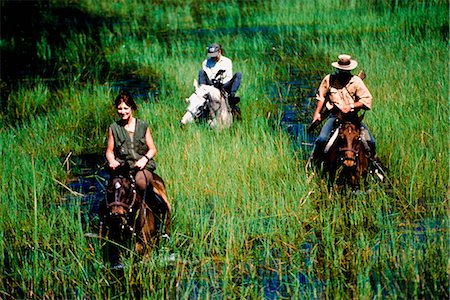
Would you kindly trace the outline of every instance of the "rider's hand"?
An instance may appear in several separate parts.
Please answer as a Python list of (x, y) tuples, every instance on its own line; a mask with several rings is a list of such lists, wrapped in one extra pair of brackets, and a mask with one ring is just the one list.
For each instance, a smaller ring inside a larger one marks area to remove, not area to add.
[(345, 114), (351, 111), (351, 109), (352, 109), (350, 105), (344, 105), (340, 110)]
[(313, 122), (312, 120), (313, 124), (315, 121), (321, 121), (321, 114), (319, 112), (315, 112), (313, 118)]
[(118, 161), (114, 159), (114, 161), (113, 159), (110, 163), (109, 161), (109, 167), (113, 170), (114, 170), (118, 167), (120, 166), (120, 162), (118, 162)]
[(147, 164), (148, 160), (144, 155), (142, 158), (138, 160), (135, 164), (135, 168), (139, 169), (140, 170), (144, 169)]

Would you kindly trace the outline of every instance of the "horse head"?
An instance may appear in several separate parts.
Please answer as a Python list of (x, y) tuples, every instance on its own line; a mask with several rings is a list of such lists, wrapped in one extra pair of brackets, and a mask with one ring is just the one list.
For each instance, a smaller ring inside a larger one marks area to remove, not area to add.
[(339, 137), (342, 147), (339, 148), (339, 151), (343, 153), (342, 158), (344, 167), (351, 168), (356, 167), (358, 155), (359, 155), (360, 127), (350, 122), (344, 122), (340, 128)]
[(136, 209), (140, 201), (140, 197), (137, 192), (134, 178), (130, 173), (129, 177), (120, 175), (113, 177), (107, 189), (107, 206), (110, 217), (122, 218), (126, 217)]
[(363, 141), (363, 131), (361, 126), (361, 122), (365, 114), (359, 116), (356, 114), (347, 114), (345, 119), (340, 119), (339, 140), (337, 150), (339, 154), (339, 160), (349, 183), (354, 186), (358, 185), (360, 179), (367, 173), (368, 167), (368, 153)]
[(208, 97), (208, 92), (204, 85), (199, 86), (196, 80), (194, 82), (195, 92), (185, 101), (189, 103), (186, 111), (181, 120), (181, 124), (185, 125), (185, 124), (193, 122), (197, 119), (202, 115), (205, 108)]

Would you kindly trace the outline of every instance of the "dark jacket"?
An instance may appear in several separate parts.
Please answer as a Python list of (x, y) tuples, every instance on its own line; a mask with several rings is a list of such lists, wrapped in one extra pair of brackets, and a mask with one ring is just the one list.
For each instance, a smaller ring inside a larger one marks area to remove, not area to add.
[[(148, 126), (146, 122), (142, 120), (136, 119), (136, 126), (134, 134), (132, 140), (126, 129), (121, 125), (117, 121), (110, 125), (114, 139), (114, 154), (116, 158), (119, 162), (128, 164), (133, 169), (135, 162), (144, 156), (149, 150), (146, 141), (145, 137)], [(156, 165), (153, 159), (150, 159), (148, 163), (146, 168), (152, 171), (156, 169)]]

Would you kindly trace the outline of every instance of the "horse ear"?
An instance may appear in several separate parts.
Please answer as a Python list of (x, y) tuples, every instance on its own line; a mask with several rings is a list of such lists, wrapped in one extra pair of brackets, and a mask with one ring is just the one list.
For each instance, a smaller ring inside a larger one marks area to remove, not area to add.
[(194, 78), (194, 83), (193, 84), (196, 90), (197, 88), (198, 90), (199, 84), (198, 86), (198, 81), (195, 79)]

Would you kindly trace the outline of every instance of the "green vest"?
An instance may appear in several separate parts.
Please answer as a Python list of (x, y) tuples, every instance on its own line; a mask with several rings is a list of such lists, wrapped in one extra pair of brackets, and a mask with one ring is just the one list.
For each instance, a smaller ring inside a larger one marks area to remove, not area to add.
[[(142, 120), (136, 119), (136, 124), (135, 131), (132, 139), (124, 127), (117, 122), (115, 122), (110, 126), (114, 139), (114, 154), (116, 159), (120, 162), (126, 162), (133, 169), (135, 162), (144, 156), (149, 150), (146, 141), (145, 137), (148, 126), (146, 122)], [(150, 159), (147, 164), (146, 168), (152, 171), (156, 169), (156, 165), (153, 159)]]

